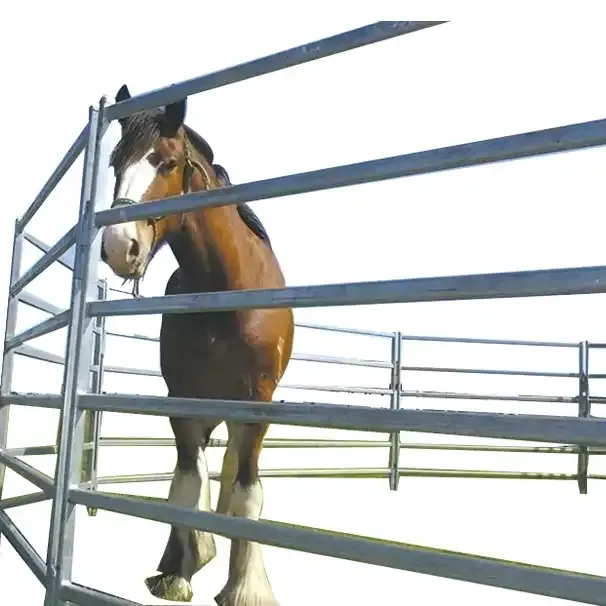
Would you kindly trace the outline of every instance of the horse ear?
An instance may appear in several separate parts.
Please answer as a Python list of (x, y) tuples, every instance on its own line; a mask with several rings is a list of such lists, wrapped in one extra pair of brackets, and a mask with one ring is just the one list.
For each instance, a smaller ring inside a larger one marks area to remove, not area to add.
[(166, 137), (176, 133), (181, 126), (183, 125), (186, 113), (187, 99), (183, 99), (183, 100), (170, 104), (166, 106), (162, 118), (163, 133)]
[(230, 178), (225, 168), (217, 163), (212, 165), (218, 180), (222, 187), (226, 187), (231, 185)]
[(126, 84), (123, 84), (118, 91), (115, 97), (116, 104), (117, 103), (118, 103), (131, 98), (131, 95), (128, 88)]

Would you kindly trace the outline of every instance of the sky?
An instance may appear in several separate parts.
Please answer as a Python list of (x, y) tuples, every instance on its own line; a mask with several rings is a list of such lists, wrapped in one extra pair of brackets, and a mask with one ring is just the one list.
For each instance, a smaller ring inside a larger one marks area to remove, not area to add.
[[(123, 82), (135, 94), (386, 18), (453, 19), (451, 23), (191, 97), (186, 121), (207, 139), (235, 183), (604, 118), (603, 58), (606, 47), (598, 12), (568, 16), (506, 12), (498, 2), (491, 15), (468, 2), (460, 13), (444, 3), (400, 3), (396, 12), (385, 3), (344, 11), (336, 3), (283, 8), (262, 1), (249, 10), (232, 1), (211, 6), (175, 1), (174, 27), (164, 26), (165, 5), (108, 2), (100, 10), (61, 1), (34, 5), (11, 5), (0, 36), (0, 56), (19, 58), (3, 65), (3, 81), (11, 85), (0, 101), (5, 144), (0, 146), (5, 214), (0, 227), (0, 302), (6, 302), (13, 222), (26, 209), (87, 121), (87, 108), (105, 94), (111, 99)], [(596, 265), (604, 263), (601, 213), (606, 150), (598, 148), (253, 203), (269, 233), (289, 285), (296, 285)], [(590, 480), (589, 495), (579, 496), (575, 482), (402, 478), (398, 493), (389, 492), (387, 480), (320, 479), (265, 479), (265, 518), (606, 575), (602, 547), (606, 534), (599, 520), (606, 484)], [(605, 295), (295, 310), (296, 321), (409, 334), (533, 340), (606, 342)], [(558, 600), (265, 547), (268, 575), (283, 605), (397, 603), (433, 604), (438, 601), (557, 606)], [(148, 595), (142, 580), (153, 573), (169, 532), (165, 525), (102, 512), (94, 519), (81, 512), (76, 533), (75, 581), (146, 604), (162, 603)], [(576, 350), (404, 342), (404, 364), (576, 372)], [(387, 406), (387, 398), (287, 388), (289, 384), (387, 387), (388, 371), (292, 362), (275, 399)], [(575, 473), (575, 456), (462, 453), (402, 450), (401, 466)], [(405, 389), (507, 394), (576, 395), (575, 380), (409, 373), (403, 376)], [(384, 467), (387, 450), (264, 450), (262, 468)], [(78, 161), (29, 226), (28, 231), (51, 245), (76, 222), (82, 161)], [(297, 329), (296, 352), (388, 360), (389, 341)], [(167, 448), (106, 448), (101, 454), (101, 475), (171, 471), (175, 452)], [(24, 604), (42, 604), (43, 592), (4, 538), (0, 546), (0, 602), (18, 594)], [(48, 444), (55, 440), (56, 411), (13, 409), (8, 446)], [(403, 407), (576, 415), (575, 405), (404, 399)], [(61, 386), (61, 368), (19, 357), (15, 367), (14, 391), (57, 393)], [(218, 539), (219, 557), (194, 578), (194, 604), (208, 605), (227, 579), (228, 541)], [(170, 437), (166, 419), (107, 415), (102, 435)], [(158, 368), (156, 346), (109, 338), (106, 364)], [(9, 512), (37, 550), (45, 555), (50, 505), (44, 503)], [(71, 275), (63, 267), (52, 267), (27, 289), (61, 307), (68, 304)], [(107, 374), (105, 391), (164, 395), (161, 380)], [(142, 287), (142, 295), (160, 295), (176, 264), (168, 248), (157, 256)], [(270, 437), (381, 438), (374, 434), (273, 426)], [(157, 336), (159, 317), (109, 319), (108, 329)], [(108, 490), (166, 497), (169, 483), (107, 485)], [(490, 440), (402, 434), (406, 442), (491, 444)], [(30, 342), (37, 347), (62, 354), (65, 330)], [(31, 491), (31, 487), (8, 470), (4, 497)], [(23, 307), (19, 313), (18, 331), (42, 321), (46, 315)], [(606, 353), (590, 352), (590, 371), (606, 373)], [(37, 456), (25, 459), (51, 474), (55, 458)], [(23, 270), (40, 256), (26, 244)], [(590, 462), (591, 473), (606, 473), (599, 456)], [(121, 285), (104, 266), (99, 270), (113, 288)], [(221, 452), (209, 452), (210, 469), (219, 468)], [(117, 142), (117, 126), (107, 134), (107, 151)], [(597, 379), (591, 393), (606, 395)], [(108, 174), (105, 196), (114, 184)]]

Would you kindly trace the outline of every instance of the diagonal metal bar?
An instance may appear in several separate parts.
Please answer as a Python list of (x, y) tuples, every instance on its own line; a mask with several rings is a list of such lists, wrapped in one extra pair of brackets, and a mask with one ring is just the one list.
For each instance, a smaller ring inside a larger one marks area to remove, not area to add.
[(26, 330), (12, 338), (6, 341), (4, 352), (5, 354), (14, 348), (21, 345), (27, 341), (40, 337), (65, 327), (67, 325), (69, 317), (69, 311), (65, 310), (59, 314), (53, 316)]
[(263, 520), (256, 521), (208, 512), (195, 511), (177, 506), (134, 498), (112, 496), (103, 493), (72, 489), (69, 496), (74, 503), (176, 525), (188, 526), (234, 539), (242, 539), (288, 549), (458, 580), (602, 606), (606, 606), (606, 578), (581, 573), (536, 566), (515, 562), (402, 543)]
[(179, 213), (201, 208), (206, 208), (273, 198), (404, 177), (527, 157), (598, 146), (606, 145), (606, 119), (593, 121), (529, 132), (436, 149), (295, 174), (196, 193), (134, 205), (105, 210), (96, 214), (96, 225), (100, 227), (116, 223), (139, 220), (169, 213)]
[(18, 229), (21, 233), (33, 217), (78, 157), (84, 148), (88, 137), (88, 123), (78, 136), (66, 154), (34, 200), (18, 222)]
[(144, 606), (142, 603), (136, 602), (85, 586), (71, 582), (63, 582), (59, 590), (59, 598), (66, 603), (81, 604), (88, 606)]
[[(27, 232), (23, 232), (23, 238), (33, 245), (41, 251), (45, 253), (49, 251), (52, 247)], [(73, 271), (74, 267), (74, 249), (73, 247), (56, 260), (57, 262), (66, 268)]]
[(40, 275), (44, 271), (54, 263), (64, 256), (67, 251), (75, 244), (76, 232), (76, 227), (74, 226), (64, 234), (58, 242), (54, 245), (26, 272), (10, 287), (10, 296), (17, 296), (23, 289), (28, 284)]
[(15, 348), (13, 353), (29, 358), (56, 364), (64, 364), (64, 357), (60, 355), (51, 353), (41, 349), (26, 345), (22, 345)]
[(29, 306), (52, 315), (56, 315), (65, 310), (52, 304), (32, 294), (22, 291), (18, 296), (19, 301)]
[(46, 567), (44, 561), (34, 548), (11, 519), (4, 511), (0, 510), (0, 531), (7, 539), (14, 549), (44, 587), (46, 584)]
[(438, 277), (293, 287), (280, 289), (251, 290), (171, 295), (133, 300), (117, 300), (88, 303), (88, 313), (93, 316), (141, 315), (171, 313), (195, 313), (213, 311), (233, 311), (247, 309), (294, 308), (321, 307), (444, 301), (589, 294), (606, 292), (606, 266), (587, 267)]
[(308, 43), (283, 51), (175, 84), (143, 94), (113, 105), (107, 108), (107, 120), (113, 120), (123, 118), (140, 111), (169, 104), (195, 94), (285, 69), (388, 39), (422, 30), (447, 22), (441, 21), (382, 21)]
[(53, 479), (47, 475), (25, 462), (20, 460), (15, 456), (6, 451), (0, 449), (0, 461), (16, 473), (36, 486), (47, 494), (53, 494), (54, 488)]

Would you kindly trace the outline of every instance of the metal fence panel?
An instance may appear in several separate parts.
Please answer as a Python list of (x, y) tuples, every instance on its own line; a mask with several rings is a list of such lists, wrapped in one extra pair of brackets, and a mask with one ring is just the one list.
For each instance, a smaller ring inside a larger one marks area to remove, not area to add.
[[(333, 327), (328, 330), (395, 339), (390, 363), (297, 353), (292, 358), (303, 361), (391, 369), (391, 387), (367, 387), (282, 385), (287, 388), (390, 395), (390, 409), (311, 403), (275, 402), (270, 406), (256, 402), (99, 394), (103, 371), (158, 376), (159, 372), (102, 365), (103, 334), (99, 332), (106, 316), (290, 307), (311, 307), (600, 293), (606, 292), (606, 266), (310, 286), (280, 289), (155, 297), (144, 300), (96, 301), (96, 270), (100, 244), (96, 234), (98, 227), (172, 212), (246, 202), (558, 152), (606, 145), (606, 120), (598, 120), (296, 174), (95, 213), (101, 141), (109, 122), (146, 108), (164, 105), (194, 94), (437, 25), (445, 22), (380, 22), (147, 93), (106, 108), (103, 99), (98, 110), (91, 108), (89, 121), (15, 228), (0, 397), (0, 530), (47, 589), (45, 606), (56, 606), (65, 601), (103, 606), (136, 603), (71, 582), (75, 504), (133, 515), (296, 550), (565, 599), (606, 606), (606, 578), (296, 526), (226, 516), (137, 499), (112, 496), (96, 491), (96, 453), (99, 445), (171, 445), (172, 440), (111, 438), (104, 440), (99, 435), (99, 416), (103, 410), (143, 414), (345, 429), (388, 433), (389, 441), (268, 440), (275, 448), (304, 446), (390, 448), (389, 467), (261, 471), (267, 477), (389, 477), (392, 490), (401, 476), (450, 477), (491, 477), (509, 479), (577, 480), (581, 492), (586, 492), (588, 478), (606, 479), (604, 475), (587, 473), (588, 454), (606, 455), (606, 420), (590, 417), (590, 403), (606, 403), (606, 397), (590, 396), (588, 382), (591, 376), (588, 370), (588, 349), (606, 345), (581, 343), (579, 369), (569, 373), (509, 371), (402, 366), (402, 340), (458, 341), (452, 338), (410, 336)], [(399, 465), (401, 448), (578, 454), (577, 474), (410, 469)], [(504, 396), (405, 390), (400, 373), (407, 370), (563, 378), (579, 378), (579, 391), (573, 396)], [(23, 230), (86, 146), (79, 222), (51, 247)], [(402, 397), (577, 403), (578, 417), (401, 409)], [(60, 409), (61, 421), (58, 445), (6, 449), (9, 407), (13, 405)], [(65, 366), (62, 394), (13, 394), (10, 387), (15, 354)], [(52, 498), (53, 506), (46, 565), (3, 509)], [(66, 311), (22, 290), (55, 261), (73, 271), (71, 306)], [(568, 446), (521, 446), (400, 444), (400, 431), (549, 442)], [(66, 355), (60, 357), (23, 343), (68, 325)], [(6, 466), (34, 484), (41, 492), (2, 499), (1, 490)], [(17, 303), (21, 302), (52, 316), (26, 331), (15, 335)], [(17, 457), (58, 452), (55, 481)], [(45, 254), (20, 277), (21, 250), (25, 239)], [(100, 483), (167, 480), (171, 474), (138, 474), (101, 478)], [(578, 344), (462, 339), (458, 342), (574, 347)], [(82, 478), (80, 460), (84, 451), (91, 452)], [(84, 443), (84, 413), (92, 420)], [(128, 335), (148, 342), (157, 338)], [(99, 337), (93, 349), (95, 327)], [(325, 328), (305, 323), (304, 328)]]

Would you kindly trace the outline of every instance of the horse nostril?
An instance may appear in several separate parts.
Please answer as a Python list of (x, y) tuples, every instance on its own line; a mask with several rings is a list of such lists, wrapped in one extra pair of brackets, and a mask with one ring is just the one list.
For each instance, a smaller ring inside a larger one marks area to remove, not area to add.
[(139, 256), (140, 250), (139, 244), (137, 240), (132, 239), (131, 242), (128, 252), (128, 256), (131, 257), (135, 258)]

